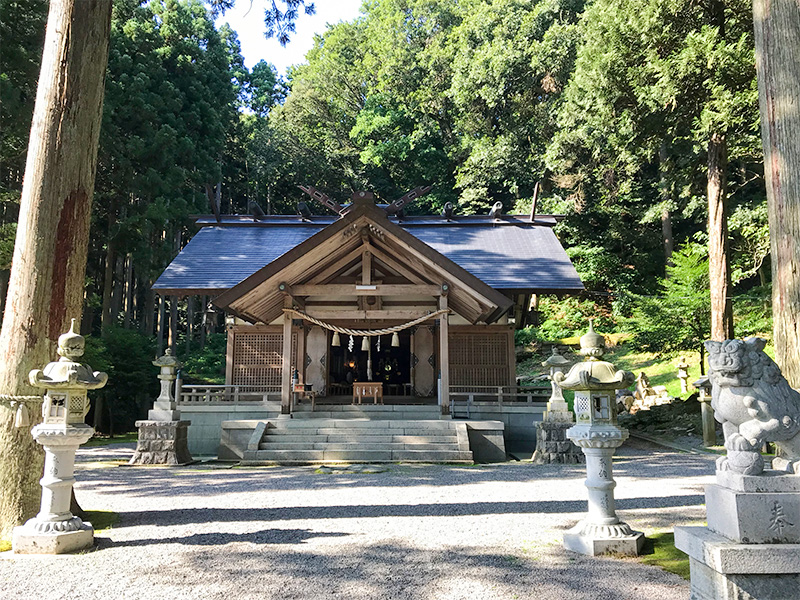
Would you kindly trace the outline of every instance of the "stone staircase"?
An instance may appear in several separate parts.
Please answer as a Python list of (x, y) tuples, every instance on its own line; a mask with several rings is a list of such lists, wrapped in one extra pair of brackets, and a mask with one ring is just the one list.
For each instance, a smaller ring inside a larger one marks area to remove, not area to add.
[(346, 462), (424, 462), (473, 463), (473, 456), (470, 450), (466, 423), (449, 420), (412, 420), (405, 418), (325, 418), (315, 411), (313, 418), (301, 418), (296, 412), (293, 419), (279, 419), (259, 422), (243, 455), (243, 464), (312, 464)]

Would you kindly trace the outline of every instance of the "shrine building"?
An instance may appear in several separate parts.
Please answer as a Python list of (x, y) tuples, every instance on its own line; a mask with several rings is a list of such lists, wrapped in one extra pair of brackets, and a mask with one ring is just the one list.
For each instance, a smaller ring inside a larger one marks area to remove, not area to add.
[[(328, 418), (354, 416), (432, 419), (497, 420), (504, 424), (506, 443), (533, 439), (533, 421), (541, 414), (550, 386), (538, 392), (518, 387), (515, 375), (514, 330), (526, 326), (533, 294), (575, 294), (584, 287), (553, 230), (557, 215), (503, 215), (498, 202), (490, 215), (457, 216), (447, 207), (441, 216), (403, 216), (403, 207), (430, 188), (418, 188), (389, 205), (375, 205), (372, 193), (359, 191), (344, 207), (313, 188), (302, 189), (332, 212), (331, 216), (313, 216), (303, 205), (299, 215), (211, 216), (197, 218), (198, 232), (159, 277), (153, 289), (163, 296), (209, 295), (215, 308), (226, 313), (227, 345), (225, 386), (183, 384), (177, 397), (182, 418), (191, 420), (190, 447), (194, 453), (215, 455), (228, 422), (272, 422), (292, 416)], [(231, 450), (219, 447), (220, 458)]]

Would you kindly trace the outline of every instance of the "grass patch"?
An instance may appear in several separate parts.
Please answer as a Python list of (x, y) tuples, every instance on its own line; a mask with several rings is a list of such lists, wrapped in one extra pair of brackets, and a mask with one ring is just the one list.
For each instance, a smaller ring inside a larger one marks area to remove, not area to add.
[(112, 511), (100, 511), (88, 510), (83, 512), (85, 512), (86, 517), (83, 519), (91, 523), (96, 533), (102, 531), (110, 529), (119, 522), (119, 514)]
[(119, 443), (130, 443), (138, 441), (138, 431), (133, 431), (122, 434), (118, 434), (113, 437), (110, 437), (104, 434), (95, 433), (95, 434), (84, 446), (92, 447), (95, 446), (102, 446)]
[(686, 580), (690, 579), (689, 557), (674, 546), (674, 533), (670, 532), (662, 532), (660, 533), (654, 533), (647, 536), (644, 548), (644, 554), (637, 558), (638, 561), (644, 564), (660, 567), (664, 570), (678, 575)]

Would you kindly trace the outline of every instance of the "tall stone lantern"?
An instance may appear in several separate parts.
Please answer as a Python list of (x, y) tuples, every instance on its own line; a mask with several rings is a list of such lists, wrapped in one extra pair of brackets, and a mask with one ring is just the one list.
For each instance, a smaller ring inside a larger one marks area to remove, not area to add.
[(60, 336), (58, 342), (59, 361), (48, 363), (43, 370), (32, 370), (29, 375), (31, 386), (46, 390), (42, 407), (43, 422), (33, 427), (31, 432), (37, 442), (43, 446), (45, 453), (44, 476), (40, 481), (42, 488), (40, 511), (36, 516), (14, 530), (12, 540), (13, 552), (23, 554), (57, 554), (73, 552), (89, 548), (93, 546), (93, 526), (70, 513), (70, 504), (74, 479), (74, 462), (77, 448), (92, 436), (94, 429), (83, 422), (89, 408), (87, 390), (101, 388), (106, 384), (108, 376), (104, 373), (92, 371), (88, 365), (76, 362), (84, 353), (85, 339), (76, 332), (74, 318), (69, 332)]
[(158, 377), (161, 383), (160, 396), (155, 400), (153, 408), (148, 413), (148, 419), (135, 422), (138, 429), (138, 438), (136, 450), (129, 462), (130, 465), (159, 464), (176, 466), (189, 464), (194, 461), (188, 449), (188, 428), (191, 422), (187, 420), (181, 420), (173, 390), (178, 371), (183, 365), (172, 353), (172, 349), (168, 348), (163, 356), (155, 360), (152, 364), (160, 369)]
[(639, 555), (644, 542), (644, 535), (640, 532), (632, 531), (629, 525), (620, 521), (616, 514), (614, 494), (615, 483), (612, 472), (612, 458), (615, 451), (628, 437), (628, 431), (618, 426), (616, 419), (616, 390), (628, 387), (636, 380), (632, 372), (615, 370), (611, 363), (600, 360), (605, 351), (604, 338), (595, 332), (591, 320), (589, 330), (580, 340), (581, 353), (587, 360), (573, 366), (567, 375), (556, 373), (553, 378), (561, 387), (575, 392), (574, 405), (577, 423), (567, 431), (567, 437), (580, 447), (585, 455), (587, 467), (588, 513), (579, 523), (564, 535), (564, 545), (567, 549), (589, 555), (608, 553), (627, 555)]
[(548, 367), (551, 383), (551, 395), (542, 421), (536, 423), (536, 448), (531, 460), (536, 464), (575, 464), (584, 462), (584, 456), (579, 448), (566, 437), (566, 433), (573, 423), (573, 416), (563, 395), (562, 389), (555, 379), (556, 374), (562, 375), (571, 362), (558, 352), (558, 348), (554, 345), (551, 356), (541, 366)]

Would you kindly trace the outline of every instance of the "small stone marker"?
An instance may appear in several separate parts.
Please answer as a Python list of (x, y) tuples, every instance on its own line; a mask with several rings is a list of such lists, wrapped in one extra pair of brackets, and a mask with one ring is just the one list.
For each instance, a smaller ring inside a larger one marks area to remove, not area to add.
[(685, 358), (681, 356), (677, 365), (677, 376), (681, 383), (681, 393), (685, 395), (688, 393), (688, 383), (689, 375), (688, 371), (689, 367), (688, 363), (686, 363)]
[(569, 409), (561, 388), (553, 378), (556, 373), (562, 374), (570, 362), (559, 353), (558, 349), (555, 345), (552, 349), (552, 355), (541, 365), (549, 368), (551, 384), (551, 394), (542, 422), (536, 422), (536, 448), (531, 460), (536, 464), (574, 464), (583, 463), (585, 458), (580, 449), (566, 437), (566, 431), (572, 426), (574, 419), (572, 413)]
[(612, 468), (613, 453), (628, 437), (628, 431), (618, 426), (616, 420), (617, 409), (616, 390), (626, 388), (634, 382), (633, 372), (615, 370), (612, 364), (598, 359), (604, 354), (604, 338), (595, 332), (590, 319), (589, 331), (580, 339), (581, 353), (587, 360), (573, 366), (565, 377), (562, 372), (554, 375), (555, 380), (563, 389), (575, 390), (574, 407), (578, 423), (567, 431), (567, 437), (583, 449), (587, 465), (588, 513), (582, 520), (564, 535), (563, 542), (566, 549), (592, 556), (607, 553), (636, 556), (641, 552), (644, 542), (644, 535), (631, 529), (629, 525), (619, 520), (615, 512), (614, 483)]
[(30, 430), (36, 441), (45, 449), (44, 477), (40, 480), (42, 487), (40, 511), (36, 516), (13, 530), (12, 547), (14, 554), (59, 554), (80, 551), (94, 546), (93, 526), (69, 512), (74, 478), (74, 461), (77, 448), (94, 434), (94, 429), (83, 422), (89, 408), (87, 390), (101, 388), (106, 384), (108, 376), (101, 372), (93, 372), (88, 365), (76, 361), (84, 354), (85, 339), (77, 333), (74, 318), (70, 332), (60, 336), (58, 342), (59, 360), (48, 364), (43, 370), (32, 370), (28, 376), (32, 386), (46, 390), (42, 407), (43, 422)]
[[(707, 527), (675, 527), (675, 546), (690, 556), (691, 598), (722, 600), (766, 600), (800, 598), (800, 477), (797, 473), (800, 420), (800, 394), (789, 387), (776, 364), (763, 352), (764, 340), (750, 338), (708, 343), (712, 403), (716, 417), (723, 425), (727, 455), (717, 461), (716, 483), (706, 486)], [(788, 459), (775, 458), (770, 469), (764, 469), (760, 448), (764, 441), (773, 441), (787, 453)], [(698, 380), (694, 385), (702, 390), (705, 382)], [(701, 390), (701, 400), (705, 409), (704, 394)]]
[(137, 421), (138, 435), (137, 449), (129, 462), (130, 465), (155, 464), (178, 466), (194, 462), (188, 448), (188, 428), (191, 422), (186, 420), (181, 420), (173, 392), (174, 383), (177, 377), (177, 370), (183, 366), (172, 354), (172, 350), (168, 348), (163, 356), (155, 360), (152, 364), (160, 368), (159, 378), (161, 382), (161, 391), (148, 415), (148, 420)]

